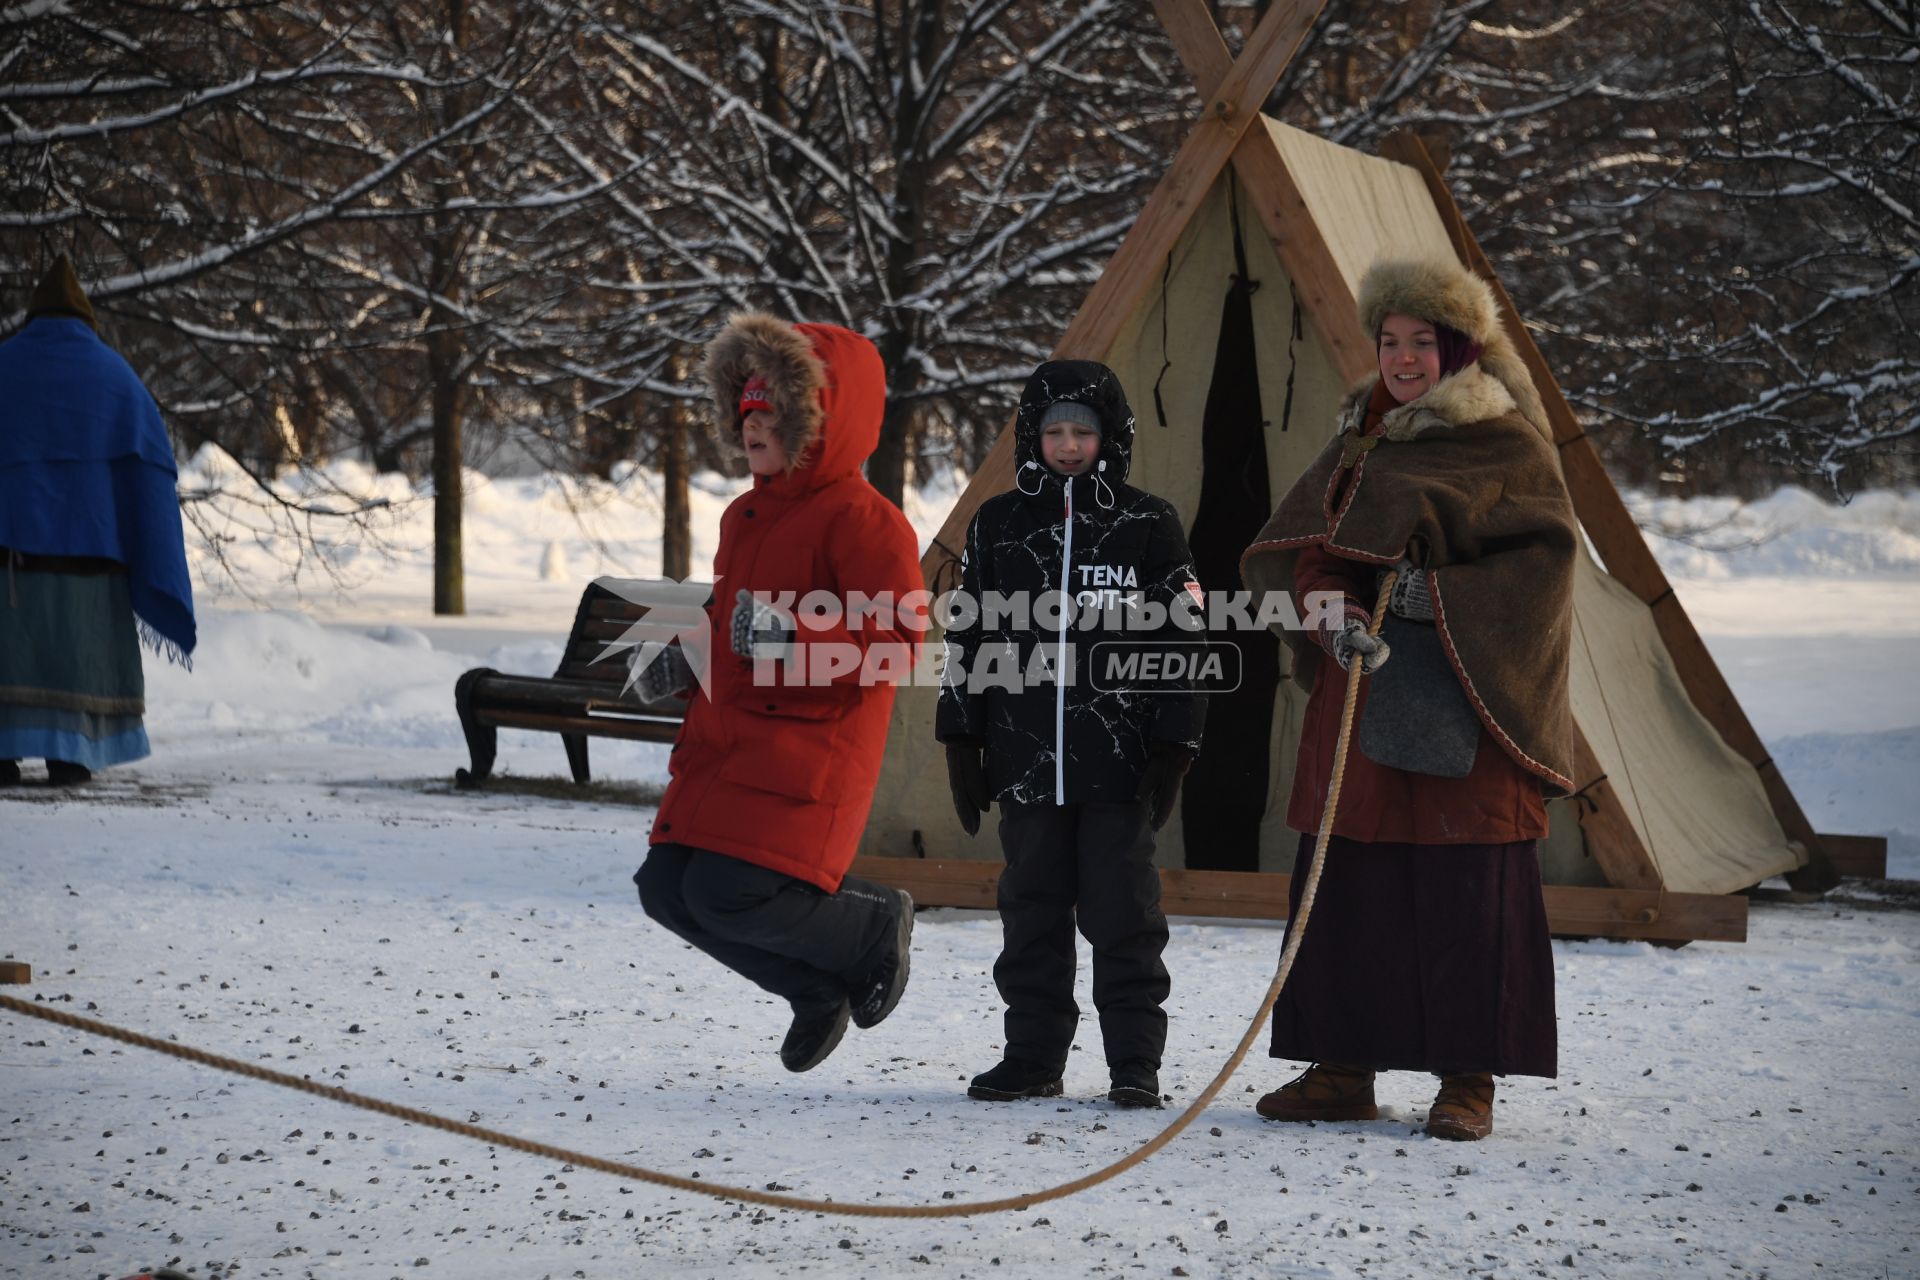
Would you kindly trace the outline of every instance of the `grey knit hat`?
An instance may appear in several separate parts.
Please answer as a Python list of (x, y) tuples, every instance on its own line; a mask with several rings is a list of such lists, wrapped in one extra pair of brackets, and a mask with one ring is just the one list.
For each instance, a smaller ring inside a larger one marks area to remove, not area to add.
[(1055, 422), (1075, 423), (1086, 426), (1104, 435), (1104, 427), (1098, 414), (1090, 405), (1077, 401), (1061, 400), (1050, 404), (1040, 419), (1040, 429), (1043, 433), (1048, 425)]

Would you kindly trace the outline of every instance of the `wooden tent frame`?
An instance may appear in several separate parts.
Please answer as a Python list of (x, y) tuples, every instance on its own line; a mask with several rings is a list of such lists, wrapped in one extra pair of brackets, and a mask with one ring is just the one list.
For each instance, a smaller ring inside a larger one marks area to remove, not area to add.
[[(1343, 383), (1351, 386), (1374, 368), (1373, 344), (1359, 325), (1354, 297), (1269, 130), (1254, 126), (1270, 93), (1324, 6), (1324, 0), (1276, 0), (1234, 58), (1203, 0), (1154, 0), (1154, 9), (1205, 103), (1204, 112), (1054, 350), (1055, 359), (1103, 357), (1152, 285), (1189, 222), (1228, 165), (1239, 179)], [(1384, 141), (1380, 154), (1420, 173), (1460, 260), (1492, 286), (1506, 325), (1542, 396), (1577, 515), (1610, 574), (1648, 606), (1694, 707), (1759, 774), (1773, 811), (1787, 837), (1805, 850), (1809, 861), (1786, 878), (1797, 891), (1821, 893), (1838, 881), (1835, 855), (1855, 875), (1884, 867), (1884, 841), (1815, 833), (1663, 574), (1514, 306), (1474, 238), (1443, 179), (1445, 160), (1419, 138), (1402, 132)], [(1547, 886), (1549, 924), (1556, 934), (1670, 940), (1745, 940), (1747, 899), (1739, 895), (1670, 893), (1583, 733), (1574, 726), (1578, 815), (1585, 843), (1608, 887)], [(1165, 908), (1170, 914), (1285, 919), (1289, 877), (1282, 873), (1162, 870)], [(860, 874), (908, 889), (922, 905), (993, 907), (997, 861), (867, 856), (855, 861)], [(924, 580), (936, 590), (980, 503), (1013, 484), (1012, 431), (1006, 430), (956, 502), (921, 562)]]

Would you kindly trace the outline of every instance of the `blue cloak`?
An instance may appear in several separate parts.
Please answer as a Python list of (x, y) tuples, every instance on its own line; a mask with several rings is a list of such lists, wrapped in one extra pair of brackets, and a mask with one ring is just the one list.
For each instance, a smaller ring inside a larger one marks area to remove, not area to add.
[(41, 314), (0, 346), (0, 546), (28, 555), (101, 557), (126, 565), (132, 606), (144, 638), (169, 658), (185, 664), (196, 643), (196, 630), (177, 494), (177, 473), (172, 447), (155, 402), (131, 367), (79, 318)]

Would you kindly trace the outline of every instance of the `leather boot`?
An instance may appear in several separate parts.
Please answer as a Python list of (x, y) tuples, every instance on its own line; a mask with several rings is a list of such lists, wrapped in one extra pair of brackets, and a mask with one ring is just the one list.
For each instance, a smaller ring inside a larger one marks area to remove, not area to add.
[(1375, 1072), (1371, 1069), (1328, 1063), (1313, 1064), (1292, 1081), (1259, 1099), (1255, 1110), (1266, 1119), (1290, 1122), (1321, 1121), (1370, 1121), (1378, 1118), (1373, 1086)]
[(1431, 1108), (1425, 1131), (1427, 1135), (1445, 1140), (1474, 1141), (1488, 1136), (1494, 1127), (1492, 1117), (1495, 1088), (1491, 1073), (1442, 1076), (1438, 1094)]

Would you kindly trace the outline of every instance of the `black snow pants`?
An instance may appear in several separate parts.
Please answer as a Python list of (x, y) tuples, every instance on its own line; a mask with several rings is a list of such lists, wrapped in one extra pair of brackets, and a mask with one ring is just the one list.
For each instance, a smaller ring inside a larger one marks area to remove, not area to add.
[(1005, 1057), (1042, 1066), (1064, 1066), (1080, 1013), (1073, 994), (1076, 960), (1075, 922), (1092, 947), (1092, 990), (1109, 1067), (1136, 1062), (1158, 1071), (1165, 1045), (1167, 1021), (1163, 1006), (1171, 985), (1162, 957), (1170, 933), (1160, 905), (1160, 881), (1151, 860), (1155, 844), (1145, 802), (1019, 805), (1002, 801), (999, 832), (1007, 865), (999, 880), (998, 904), (1003, 926), (1003, 950), (994, 967), (995, 982), (1005, 1005)]
[(797, 1012), (836, 1005), (870, 974), (892, 944), (899, 898), (889, 889), (848, 875), (831, 895), (807, 882), (726, 855), (665, 842), (651, 846), (647, 858), (633, 877), (647, 915), (686, 941), (770, 993), (787, 999)]

